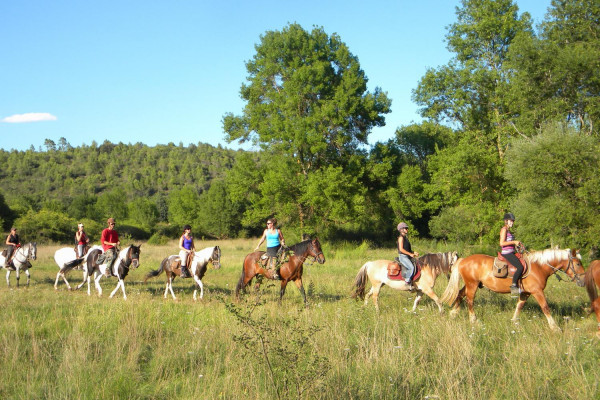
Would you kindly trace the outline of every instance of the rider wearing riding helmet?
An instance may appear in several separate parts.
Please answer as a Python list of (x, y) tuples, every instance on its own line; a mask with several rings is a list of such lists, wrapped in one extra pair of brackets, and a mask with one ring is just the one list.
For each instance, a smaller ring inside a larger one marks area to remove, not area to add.
[(500, 234), (500, 239), (499, 243), (501, 247), (501, 255), (516, 268), (512, 283), (510, 287), (511, 295), (518, 296), (519, 292), (518, 282), (522, 275), (523, 271), (523, 266), (516, 255), (516, 247), (521, 245), (520, 241), (516, 240), (513, 234), (510, 230), (514, 224), (515, 216), (511, 213), (506, 213), (504, 216), (504, 225), (501, 229)]
[(179, 256), (181, 260), (181, 277), (185, 278), (192, 277), (187, 267), (187, 262), (188, 254), (193, 253), (195, 250), (193, 238), (191, 234), (191, 225), (186, 225), (183, 227), (184, 231), (179, 241), (179, 250), (180, 248)]
[(418, 252), (413, 252), (410, 242), (407, 236), (409, 226), (403, 222), (398, 224), (397, 228), (400, 233), (400, 235), (397, 242), (398, 246), (399, 260), (403, 267), (404, 266), (407, 271), (405, 278), (405, 282), (410, 285), (411, 281), (414, 271), (414, 266), (411, 259), (419, 256)]
[(15, 227), (12, 227), (10, 233), (7, 237), (5, 244), (7, 245), (7, 254), (5, 260), (5, 266), (8, 267), (12, 256), (16, 248), (20, 247), (21, 245), (19, 236)]

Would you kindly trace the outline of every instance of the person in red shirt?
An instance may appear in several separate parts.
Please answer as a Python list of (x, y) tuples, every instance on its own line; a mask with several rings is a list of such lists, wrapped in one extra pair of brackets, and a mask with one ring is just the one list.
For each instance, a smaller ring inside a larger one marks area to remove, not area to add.
[(112, 218), (108, 218), (107, 223), (108, 227), (103, 230), (101, 236), (101, 242), (105, 255), (104, 262), (107, 266), (105, 273), (106, 276), (111, 276), (111, 272), (113, 264), (117, 257), (117, 248), (120, 244), (118, 232), (114, 228), (115, 224), (115, 220)]

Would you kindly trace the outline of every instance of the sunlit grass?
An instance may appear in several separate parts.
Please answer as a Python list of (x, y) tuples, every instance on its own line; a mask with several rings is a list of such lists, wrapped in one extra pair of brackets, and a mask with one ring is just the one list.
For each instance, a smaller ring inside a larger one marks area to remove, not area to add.
[[(305, 266), (304, 283), (310, 304), (306, 310), (296, 286), (291, 284), (279, 306), (279, 283), (264, 283), (259, 297), (264, 304), (256, 314), (257, 321), (271, 328), (282, 321), (295, 321), (302, 326), (318, 326), (307, 345), (330, 362), (322, 387), (300, 397), (331, 399), (349, 398), (510, 399), (600, 398), (599, 343), (594, 337), (597, 322), (583, 310), (589, 304), (584, 289), (551, 277), (546, 292), (554, 316), (563, 332), (552, 333), (534, 298), (529, 300), (517, 325), (510, 322), (515, 304), (511, 297), (480, 290), (474, 302), (479, 323), (471, 326), (464, 309), (455, 319), (439, 314), (433, 302), (425, 297), (416, 313), (410, 313), (415, 294), (383, 288), (380, 299), (381, 312), (377, 315), (371, 302), (366, 306), (349, 297), (357, 270), (368, 260), (395, 257), (395, 250), (348, 243), (334, 247), (322, 242), (326, 263)], [(30, 287), (15, 289), (14, 272), (11, 276), (11, 290), (0, 282), (0, 398), (141, 398), (262, 399), (276, 396), (261, 358), (243, 358), (244, 348), (237, 338), (245, 329), (224, 306), (232, 301), (244, 256), (255, 247), (257, 239), (197, 242), (198, 249), (218, 244), (222, 249), (222, 269), (209, 269), (203, 281), (205, 288), (204, 300), (193, 302), (191, 280), (175, 280), (174, 289), (179, 301), (163, 298), (165, 274), (143, 283), (144, 274), (157, 267), (164, 256), (176, 253), (176, 242), (163, 246), (142, 245), (141, 265), (126, 278), (127, 301), (119, 293), (108, 299), (117, 279), (101, 279), (104, 295), (99, 299), (92, 284), (92, 297), (85, 290), (69, 292), (62, 282), (56, 292), (52, 286), (58, 269), (51, 256), (60, 246), (39, 246)], [(416, 241), (420, 252), (453, 250), (449, 245)], [(253, 304), (256, 298), (251, 288), (236, 305), (245, 310)], [(441, 295), (448, 280), (442, 275), (434, 289)], [(81, 272), (74, 271), (67, 277), (72, 285), (81, 281)], [(286, 327), (281, 326), (281, 336), (267, 339), (286, 342)], [(289, 351), (299, 351), (290, 342)]]

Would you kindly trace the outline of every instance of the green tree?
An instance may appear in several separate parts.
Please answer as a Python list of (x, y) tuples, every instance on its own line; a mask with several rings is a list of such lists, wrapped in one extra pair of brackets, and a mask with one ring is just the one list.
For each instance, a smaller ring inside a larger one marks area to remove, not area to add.
[(133, 221), (135, 225), (149, 231), (153, 229), (159, 219), (159, 214), (158, 209), (155, 203), (148, 199), (143, 197), (135, 199), (127, 204), (129, 220)]
[(183, 225), (188, 224), (193, 224), (200, 210), (200, 199), (198, 194), (195, 190), (188, 186), (181, 189), (172, 191), (169, 195), (167, 201), (169, 209), (168, 211), (169, 215), (169, 222), (178, 226), (182, 229)]
[(231, 238), (238, 234), (241, 224), (242, 212), (231, 199), (231, 197), (227, 191), (227, 186), (223, 180), (217, 180), (212, 183), (208, 191), (203, 193), (200, 197), (199, 215), (195, 222), (198, 226), (197, 232), (201, 232), (216, 238)]
[[(261, 37), (254, 56), (246, 65), (248, 83), (242, 85), (241, 96), (246, 102), (242, 116), (227, 113), (222, 120), (227, 141), (251, 141), (262, 146), (275, 160), (269, 163), (265, 176), (265, 187), (260, 191), (277, 201), (274, 212), (284, 221), (297, 223), (302, 232), (308, 226), (326, 225), (353, 220), (359, 210), (347, 208), (342, 218), (338, 215), (331, 219), (325, 210), (317, 209), (308, 200), (306, 189), (311, 186), (311, 175), (327, 167), (330, 174), (338, 167), (346, 174), (353, 155), (360, 153), (360, 144), (365, 144), (372, 127), (385, 125), (384, 114), (390, 111), (390, 99), (377, 87), (372, 94), (367, 91), (367, 78), (358, 61), (338, 35), (327, 35), (322, 28), (314, 28), (310, 33), (297, 24), (290, 24), (281, 31), (269, 31)], [(256, 199), (248, 212), (253, 213), (251, 209), (264, 206), (264, 199)], [(354, 193), (342, 193), (340, 188), (339, 197), (352, 197)], [(356, 190), (354, 185), (346, 186)]]

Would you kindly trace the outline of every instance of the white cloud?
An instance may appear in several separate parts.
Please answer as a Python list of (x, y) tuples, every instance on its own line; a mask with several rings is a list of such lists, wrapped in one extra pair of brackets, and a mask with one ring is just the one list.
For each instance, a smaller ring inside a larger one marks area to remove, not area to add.
[(57, 117), (49, 113), (27, 113), (23, 114), (17, 114), (4, 118), (0, 120), (1, 122), (10, 123), (22, 123), (44, 121), (52, 121), (57, 120)]

